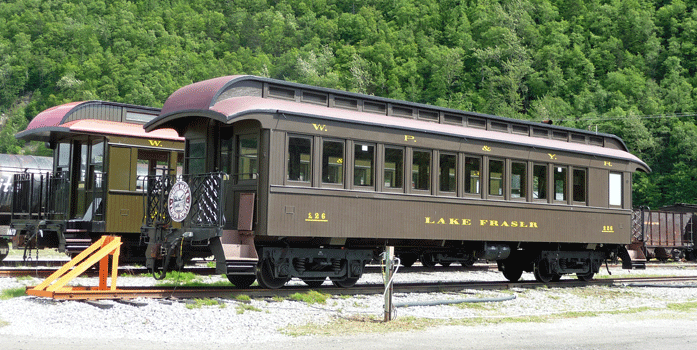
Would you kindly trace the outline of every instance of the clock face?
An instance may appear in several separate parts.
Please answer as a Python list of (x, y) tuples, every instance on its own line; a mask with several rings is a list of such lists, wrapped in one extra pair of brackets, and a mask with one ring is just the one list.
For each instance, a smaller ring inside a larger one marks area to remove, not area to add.
[(169, 193), (168, 200), (168, 209), (171, 219), (176, 222), (182, 222), (187, 216), (191, 207), (191, 191), (187, 183), (183, 181), (179, 181), (173, 185), (173, 186)]

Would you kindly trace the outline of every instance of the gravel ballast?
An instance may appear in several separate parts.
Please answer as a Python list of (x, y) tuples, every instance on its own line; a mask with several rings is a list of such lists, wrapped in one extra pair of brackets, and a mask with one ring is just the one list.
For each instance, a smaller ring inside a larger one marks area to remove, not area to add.
[[(424, 337), (456, 339), (454, 331), (461, 336), (479, 329), (501, 330), (517, 326), (522, 333), (528, 327), (558, 324), (551, 333), (563, 336), (565, 329), (570, 332), (583, 322), (595, 328), (602, 322), (618, 325), (624, 320), (655, 328), (678, 317), (684, 322), (692, 324), (693, 335), (697, 318), (697, 288), (635, 287), (592, 286), (580, 288), (523, 288), (506, 291), (465, 290), (459, 293), (394, 294), (394, 302), (412, 304), (416, 302), (515, 296), (512, 300), (484, 303), (403, 307), (397, 308), (397, 320), (407, 320), (431, 326), (425, 328), (403, 329), (404, 333), (376, 334), (355, 332), (350, 322), (368, 323), (367, 329), (381, 330), (379, 322), (368, 321), (383, 319), (383, 296), (330, 297), (324, 304), (313, 304), (285, 299), (267, 299), (245, 302), (222, 298), (214, 305), (193, 307), (185, 301), (138, 299), (145, 306), (133, 306), (110, 301), (100, 302), (112, 307), (103, 309), (79, 301), (55, 301), (51, 299), (23, 296), (0, 301), (0, 349), (41, 349), (49, 346), (54, 349), (106, 349), (110, 348), (131, 349), (163, 348), (173, 346), (180, 349), (249, 348), (267, 348), (284, 344), (296, 344), (295, 349), (315, 348), (307, 344), (322, 344), (344, 349), (345, 341), (370, 349), (377, 336), (395, 338), (389, 346), (376, 348), (419, 348), (417, 339)], [(440, 272), (398, 273), (395, 282), (480, 281), (503, 281), (503, 276), (497, 271), (450, 271)], [(642, 271), (612, 270), (614, 276), (637, 275), (697, 275), (697, 270), (693, 266), (685, 268), (652, 268)], [(38, 284), (42, 279), (30, 278), (0, 278), (0, 291)], [(119, 277), (117, 286), (145, 286), (155, 282), (145, 277)], [(308, 334), (306, 325), (330, 326), (329, 336)], [(381, 274), (366, 274), (358, 283), (383, 283)], [(73, 285), (98, 286), (97, 278), (78, 278)], [(478, 348), (497, 348), (501, 343), (488, 343), (489, 331)], [(202, 277), (201, 281), (214, 282), (222, 280), (220, 276)], [(680, 327), (667, 323), (668, 328), (680, 333)], [(525, 273), (523, 280), (534, 280), (532, 274)], [(503, 341), (510, 333), (506, 333), (497, 340)], [(688, 305), (687, 310), (680, 310), (679, 305)], [(496, 325), (507, 319), (506, 325)], [(290, 283), (303, 285), (299, 280)], [(606, 346), (598, 342), (597, 348)], [(604, 269), (600, 275), (608, 275)]]

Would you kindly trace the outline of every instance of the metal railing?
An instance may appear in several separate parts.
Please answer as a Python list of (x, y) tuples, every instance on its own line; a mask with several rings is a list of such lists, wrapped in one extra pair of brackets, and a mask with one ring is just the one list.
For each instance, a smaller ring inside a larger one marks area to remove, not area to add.
[(12, 218), (29, 220), (33, 219), (40, 220), (56, 220), (67, 219), (70, 196), (70, 184), (68, 172), (58, 172), (54, 173), (25, 173), (15, 174), (13, 178), (12, 201)]
[[(189, 213), (183, 223), (183, 227), (221, 227), (225, 226), (223, 188), (225, 173), (207, 173), (191, 176), (187, 175), (183, 176), (191, 191), (191, 205)], [(142, 187), (148, 189), (145, 198), (145, 215), (143, 219), (144, 226), (149, 227), (168, 225), (172, 222), (168, 207), (168, 199), (170, 191), (178, 179), (173, 175), (151, 175), (141, 177), (141, 181), (148, 182)]]

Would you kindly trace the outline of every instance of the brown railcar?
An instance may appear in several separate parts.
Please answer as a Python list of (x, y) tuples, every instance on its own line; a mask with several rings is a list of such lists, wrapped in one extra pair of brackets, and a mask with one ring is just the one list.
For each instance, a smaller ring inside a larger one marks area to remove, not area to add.
[[(71, 255), (78, 253), (105, 234), (122, 235), (124, 262), (144, 261), (145, 246), (140, 239), (144, 201), (144, 180), (139, 181), (138, 176), (153, 175), (158, 169), (175, 170), (182, 159), (183, 141), (173, 130), (160, 130), (146, 134), (142, 125), (157, 116), (160, 110), (155, 108), (100, 101), (70, 103), (54, 107), (40, 113), (32, 120), (26, 129), (16, 135), (17, 139), (46, 142), (53, 151), (53, 172), (19, 174), (15, 176), (12, 188), (12, 208), (10, 228), (0, 239), (12, 240), (14, 249), (25, 248), (25, 255), (31, 248), (56, 248)], [(40, 196), (34, 195), (36, 191), (42, 192)]]
[[(187, 198), (191, 206), (178, 205), (173, 211), (153, 204), (146, 213), (169, 213), (143, 225), (153, 252), (164, 251), (163, 260), (178, 254), (185, 246), (204, 254), (207, 246), (217, 260), (217, 269), (240, 287), (258, 280), (262, 286), (278, 287), (294, 276), (314, 286), (329, 277), (336, 285), (350, 286), (360, 277), (364, 265), (387, 245), (393, 246), (406, 263), (419, 259), (425, 264), (471, 263), (474, 258), (496, 260), (507, 278), (517, 280), (523, 271), (532, 271), (539, 280), (548, 281), (573, 272), (581, 278), (591, 278), (604, 260), (620, 257), (632, 267), (625, 247), (631, 239), (631, 173), (650, 170), (646, 164), (628, 152), (623, 142), (616, 136), (455, 110), (251, 76), (232, 76), (208, 80), (183, 87), (168, 98), (159, 117), (145, 125), (146, 130), (173, 128), (186, 139), (184, 182), (190, 184), (186, 191), (181, 183), (173, 197), (170, 189), (174, 182), (171, 178), (154, 178), (149, 203), (173, 203)], [(170, 214), (182, 221), (182, 229), (170, 228)], [(156, 269), (161, 265), (151, 258), (147, 266)]]
[(658, 210), (651, 210), (643, 208), (634, 211), (634, 233), (632, 246), (637, 247), (638, 258), (647, 260), (656, 259), (663, 261), (672, 260), (696, 260), (695, 243), (697, 239), (697, 206), (685, 204), (678, 204), (673, 206), (665, 207)]

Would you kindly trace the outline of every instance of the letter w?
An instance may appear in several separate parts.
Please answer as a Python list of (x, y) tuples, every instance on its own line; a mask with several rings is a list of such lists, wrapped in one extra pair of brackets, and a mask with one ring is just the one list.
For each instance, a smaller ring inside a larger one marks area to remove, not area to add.
[(314, 124), (313, 122), (313, 125), (316, 131), (317, 130), (324, 131), (326, 125)]
[(161, 146), (162, 142), (163, 141), (155, 140), (148, 140), (151, 146), (159, 146), (157, 147)]

